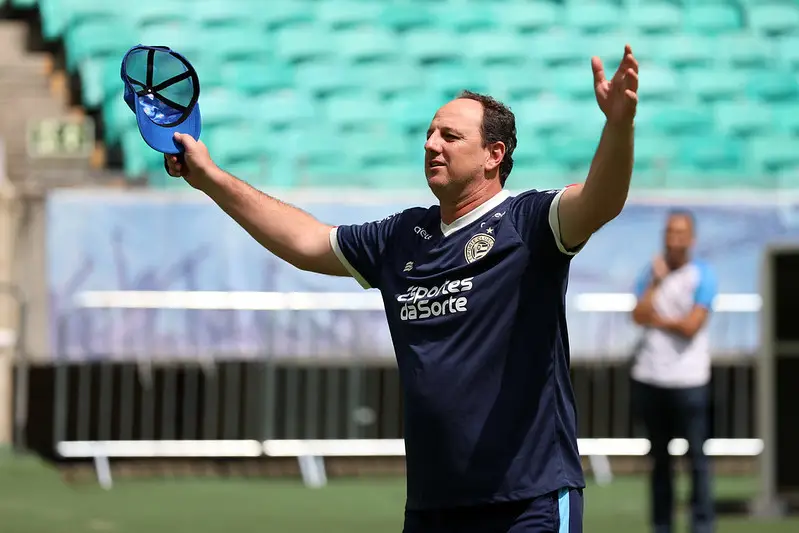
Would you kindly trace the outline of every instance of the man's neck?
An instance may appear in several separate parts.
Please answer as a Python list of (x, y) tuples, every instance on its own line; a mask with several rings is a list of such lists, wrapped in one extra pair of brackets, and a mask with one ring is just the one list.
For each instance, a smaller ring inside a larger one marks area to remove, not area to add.
[(462, 195), (452, 200), (440, 200), (440, 214), (442, 222), (447, 225), (462, 217), (480, 206), (503, 190), (493, 180), (479, 187), (468, 191), (464, 191)]

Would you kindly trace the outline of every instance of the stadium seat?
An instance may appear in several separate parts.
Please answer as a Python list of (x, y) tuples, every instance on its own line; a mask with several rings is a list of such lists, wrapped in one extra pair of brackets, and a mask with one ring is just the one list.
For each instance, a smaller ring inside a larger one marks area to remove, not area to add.
[(543, 1), (525, 2), (510, 1), (492, 4), (493, 14), (499, 25), (507, 31), (519, 33), (533, 33), (544, 32), (559, 25), (563, 18), (562, 7), (554, 2)]
[(759, 104), (751, 102), (728, 102), (716, 104), (715, 109), (716, 123), (718, 131), (723, 134), (734, 137), (753, 137), (773, 133), (774, 121), (772, 108), (765, 104)]
[[(204, 135), (220, 145), (225, 164), (261, 183), (291, 185), (368, 185), (372, 170), (389, 177), (374, 186), (424, 187), (419, 175), (425, 132), (436, 109), (463, 88), (487, 92), (509, 104), (516, 114), (519, 139), (515, 176), (518, 184), (558, 184), (584, 178), (586, 161), (592, 154), (605, 120), (595, 103), (589, 58), (597, 54), (611, 73), (617, 67), (625, 44), (631, 44), (641, 65), (635, 187), (776, 186), (795, 181), (797, 164), (788, 147), (799, 138), (799, 8), (797, 0), (468, 0), (338, 1), (294, 0), (263, 7), (263, 0), (140, 0), (133, 12), (118, 2), (92, 0), (4, 0), (16, 6), (37, 6), (45, 40), (63, 39), (67, 71), (80, 77), (82, 105), (99, 113), (105, 143), (123, 148), (123, 171), (130, 175), (163, 174), (136, 130), (135, 119), (122, 100), (118, 61), (130, 46), (137, 43), (168, 45), (188, 57), (200, 75)], [(270, 154), (249, 145), (227, 146), (221, 139), (247, 125), (262, 149), (264, 138), (280, 140), (282, 150)], [(158, 177), (157, 186), (176, 186)]]
[(401, 59), (398, 39), (391, 33), (385, 30), (360, 28), (360, 29), (338, 31), (333, 34), (332, 44), (334, 45), (336, 56), (352, 63), (379, 61), (393, 61)]
[(747, 156), (750, 162), (751, 170), (757, 174), (776, 174), (799, 169), (799, 153), (796, 149), (796, 137), (773, 135), (771, 136), (762, 136), (751, 140)]
[(582, 33), (590, 34), (615, 32), (620, 29), (623, 20), (621, 7), (616, 3), (608, 1), (597, 1), (599, 2), (581, 3), (568, 2), (565, 6), (565, 19), (570, 27)]
[(721, 34), (738, 32), (742, 26), (742, 20), (739, 8), (734, 3), (714, 2), (686, 5), (683, 9), (683, 27), (687, 33), (714, 37)]
[(633, 29), (645, 34), (673, 34), (678, 32), (682, 23), (682, 13), (679, 7), (671, 3), (663, 1), (651, 3), (647, 2), (628, 6), (626, 17)]
[(774, 122), (776, 131), (781, 134), (793, 136), (799, 138), (799, 101), (795, 101), (788, 103), (774, 104), (773, 108), (774, 114)]
[(701, 35), (681, 34), (673, 37), (660, 39), (656, 45), (656, 55), (660, 63), (676, 69), (699, 68), (707, 69), (715, 63), (716, 56), (711, 37)]
[(421, 64), (426, 64), (446, 62), (459, 62), (467, 57), (468, 51), (464, 50), (459, 42), (457, 34), (433, 29), (422, 29), (407, 32), (399, 43), (407, 57)]
[(734, 100), (744, 96), (746, 77), (745, 73), (734, 69), (715, 69), (709, 73), (707, 69), (689, 70), (682, 74), (686, 83), (687, 88), (694, 97), (701, 103)]
[(381, 5), (377, 3), (369, 3), (347, 0), (332, 2), (323, 2), (314, 8), (313, 17), (317, 21), (329, 29), (334, 31), (345, 30), (372, 29), (378, 26), (381, 13)]
[(526, 49), (518, 48), (519, 41), (518, 37), (510, 33), (487, 31), (476, 31), (471, 33), (462, 35), (461, 39), (464, 47), (469, 50), (472, 57), (476, 62), (482, 65), (496, 65), (497, 63), (516, 64), (524, 63), (531, 53)]
[(769, 70), (761, 72), (754, 72), (749, 75), (746, 86), (747, 95), (754, 100), (772, 103), (777, 103), (799, 99), (799, 84), (795, 73), (788, 71)]
[(766, 36), (775, 36), (799, 32), (799, 6), (793, 3), (781, 3), (774, 2), (765, 4), (755, 4), (747, 6), (746, 11), (748, 24), (754, 33)]
[(719, 36), (715, 44), (715, 48), (720, 61), (717, 65), (739, 69), (767, 69), (773, 67), (773, 52), (770, 43), (753, 35), (742, 34)]
[(66, 57), (66, 67), (69, 72), (76, 72), (82, 62), (89, 59), (104, 57), (117, 57), (120, 61), (123, 55), (135, 41), (135, 34), (132, 28), (111, 18), (86, 21), (69, 27), (66, 31), (65, 39)]

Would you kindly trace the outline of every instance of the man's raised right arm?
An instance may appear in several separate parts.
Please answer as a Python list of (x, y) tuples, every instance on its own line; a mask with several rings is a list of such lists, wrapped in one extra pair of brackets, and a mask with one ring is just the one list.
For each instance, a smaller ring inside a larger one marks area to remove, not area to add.
[(285, 203), (262, 192), (222, 170), (213, 163), (203, 143), (194, 141), (189, 135), (179, 135), (175, 138), (185, 146), (184, 162), (179, 162), (175, 156), (166, 156), (166, 169), (172, 177), (182, 177), (193, 187), (203, 192), (265, 248), (278, 257), (302, 270), (336, 276), (346, 276), (350, 275), (333, 250), (330, 240), (331, 226), (321, 222), (305, 211)]

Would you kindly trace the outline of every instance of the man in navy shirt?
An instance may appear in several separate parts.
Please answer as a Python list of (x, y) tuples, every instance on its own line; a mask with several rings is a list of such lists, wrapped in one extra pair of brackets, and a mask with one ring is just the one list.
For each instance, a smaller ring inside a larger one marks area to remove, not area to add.
[(516, 144), (515, 120), (509, 109), (490, 97), (467, 92), (440, 108), (431, 121), (425, 145), (425, 175), (440, 204), (427, 208), (411, 208), (375, 222), (333, 227), (250, 187), (216, 167), (203, 144), (183, 134), (176, 137), (185, 147), (185, 164), (170, 156), (165, 160), (169, 172), (203, 191), (268, 250), (302, 270), (354, 278), (364, 287), (381, 290), (403, 385), (407, 476), (405, 533), (565, 533), (582, 531), (582, 490), (585, 485), (577, 444), (576, 415), (569, 373), (569, 347), (565, 314), (565, 299), (570, 261), (594, 232), (618, 215), (626, 201), (633, 165), (633, 123), (637, 101), (637, 64), (628, 45), (614, 78), (607, 80), (598, 57), (592, 60), (597, 101), (607, 120), (585, 184), (552, 191), (530, 191), (513, 197), (503, 188), (513, 166), (512, 154)]

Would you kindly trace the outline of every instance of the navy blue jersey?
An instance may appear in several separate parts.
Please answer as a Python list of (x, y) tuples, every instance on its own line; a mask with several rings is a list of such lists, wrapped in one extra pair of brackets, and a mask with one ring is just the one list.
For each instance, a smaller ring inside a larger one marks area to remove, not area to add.
[(379, 221), (333, 228), (330, 241), (340, 261), (363, 287), (381, 290), (403, 387), (407, 480), (407, 508), (426, 509), (527, 499), (567, 487), (585, 486), (577, 445), (575, 404), (569, 374), (569, 347), (565, 313), (565, 298), (570, 261), (576, 251), (567, 251), (560, 242), (557, 208), (561, 191), (530, 191), (514, 197), (505, 190), (448, 226), (441, 222), (439, 207), (408, 209)]

